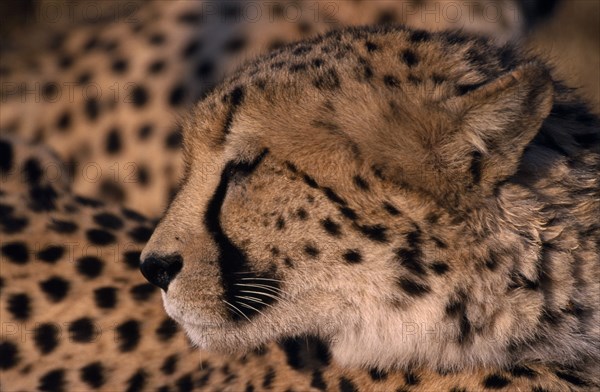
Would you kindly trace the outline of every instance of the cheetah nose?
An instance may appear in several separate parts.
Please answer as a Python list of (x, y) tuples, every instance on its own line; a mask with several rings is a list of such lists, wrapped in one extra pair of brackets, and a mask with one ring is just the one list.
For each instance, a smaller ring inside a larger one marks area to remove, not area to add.
[(149, 282), (162, 289), (166, 292), (170, 282), (172, 281), (182, 268), (183, 264), (182, 257), (177, 254), (165, 256), (150, 255), (144, 259), (140, 265), (140, 270), (142, 274)]

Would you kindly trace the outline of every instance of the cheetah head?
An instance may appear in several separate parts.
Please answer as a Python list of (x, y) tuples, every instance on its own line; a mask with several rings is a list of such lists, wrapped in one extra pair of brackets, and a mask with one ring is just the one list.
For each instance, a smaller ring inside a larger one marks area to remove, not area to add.
[[(471, 339), (478, 352), (466, 355), (474, 361), (496, 361), (489, 344), (465, 334), (460, 317), (449, 316), (448, 304), (455, 300), (458, 313), (467, 305), (460, 298), (476, 293), (488, 295), (492, 300), (470, 309), (481, 329), (494, 312), (518, 313), (519, 293), (514, 298), (504, 292), (507, 282), (495, 275), (509, 263), (507, 254), (498, 251), (496, 271), (485, 270), (492, 247), (525, 251), (509, 217), (499, 214), (513, 201), (498, 202), (499, 188), (516, 173), (525, 148), (536, 134), (552, 106), (553, 84), (545, 68), (532, 62), (505, 69), (497, 63), (500, 55), (478, 41), (447, 44), (443, 34), (417, 36), (409, 30), (374, 31), (355, 29), (286, 48), (248, 65), (197, 105), (183, 127), (187, 173), (181, 187), (143, 252), (141, 270), (148, 280), (162, 288), (165, 311), (183, 326), (194, 343), (205, 349), (239, 351), (282, 337), (311, 334), (329, 341), (334, 356), (343, 363), (386, 367), (403, 361), (442, 360), (455, 365), (465, 361), (459, 339)], [(438, 323), (453, 325), (439, 338), (428, 340), (407, 332), (422, 325), (430, 330)], [(477, 53), (490, 64), (479, 64), (480, 70), (466, 59), (467, 53)], [(502, 322), (507, 335), (520, 319), (515, 316)], [(497, 344), (509, 344), (502, 334)]]

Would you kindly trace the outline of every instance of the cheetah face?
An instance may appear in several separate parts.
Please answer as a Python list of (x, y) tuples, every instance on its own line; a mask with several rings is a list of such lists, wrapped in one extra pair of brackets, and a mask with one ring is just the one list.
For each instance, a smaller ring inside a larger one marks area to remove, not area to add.
[[(340, 363), (382, 366), (425, 359), (463, 366), (462, 351), (447, 342), (466, 340), (464, 324), (449, 311), (463, 304), (448, 306), (465, 297), (460, 293), (489, 290), (472, 271), (474, 263), (484, 264), (493, 247), (521, 246), (508, 225), (497, 224), (485, 244), (478, 244), (482, 228), (490, 227), (498, 206), (493, 201), (497, 186), (516, 172), (522, 153), (551, 109), (552, 85), (546, 70), (532, 63), (510, 72), (498, 72), (497, 79), (474, 85), (459, 94), (446, 82), (433, 93), (410, 82), (404, 87), (401, 81), (416, 64), (394, 66), (383, 42), (390, 42), (389, 51), (415, 44), (422, 52), (424, 39), (431, 39), (433, 49), (440, 50), (439, 36), (424, 36), (400, 30), (370, 35), (351, 31), (285, 50), (248, 66), (247, 72), (236, 75), (197, 106), (183, 127), (187, 173), (180, 189), (143, 252), (141, 270), (148, 280), (162, 288), (166, 313), (183, 325), (193, 342), (204, 349), (231, 351), (249, 348), (286, 336), (310, 334), (326, 339)], [(418, 335), (405, 333), (416, 324), (429, 330), (440, 323), (451, 325), (447, 333), (425, 342)], [(272, 71), (308, 52), (316, 55), (301, 72)], [(504, 360), (489, 355), (489, 343), (473, 344), (472, 362)], [(438, 75), (465, 54), (457, 53), (445, 63), (438, 57), (426, 68)], [(369, 78), (357, 70), (375, 46), (381, 52), (369, 65)], [(496, 314), (487, 301), (469, 312)], [(324, 49), (333, 45), (350, 50), (345, 56)], [(499, 298), (493, 306), (504, 306)]]
[[(385, 273), (387, 262), (383, 256), (383, 227), (352, 227), (352, 215), (358, 215), (331, 189), (321, 187), (311, 175), (303, 172), (291, 162), (278, 160), (268, 148), (264, 148), (248, 159), (225, 153), (197, 153), (202, 160), (192, 161), (187, 179), (143, 254), (144, 266), (142, 270), (151, 281), (162, 287), (165, 307), (168, 314), (184, 326), (192, 340), (201, 347), (222, 350), (236, 350), (257, 345), (282, 336), (310, 333), (329, 339), (352, 322), (359, 305), (358, 298), (369, 301), (386, 296), (384, 288), (394, 285), (393, 278)], [(376, 240), (363, 245), (366, 234)]]

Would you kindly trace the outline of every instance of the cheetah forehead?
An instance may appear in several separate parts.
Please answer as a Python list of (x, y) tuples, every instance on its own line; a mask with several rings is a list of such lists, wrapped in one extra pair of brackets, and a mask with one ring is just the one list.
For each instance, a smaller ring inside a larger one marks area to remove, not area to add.
[(390, 138), (403, 138), (407, 144), (406, 152), (411, 154), (410, 141), (416, 137), (422, 138), (424, 129), (452, 127), (452, 120), (440, 104), (456, 96), (461, 96), (508, 72), (527, 60), (511, 46), (497, 47), (487, 40), (454, 32), (434, 33), (397, 26), (367, 28), (351, 28), (330, 33), (312, 40), (290, 45), (244, 65), (209, 96), (198, 104), (185, 124), (184, 133), (189, 148), (195, 143), (208, 143), (214, 150), (230, 144), (246, 150), (248, 145), (267, 145), (290, 157), (301, 152), (305, 154), (339, 151), (351, 161), (360, 160), (362, 150), (386, 144)]

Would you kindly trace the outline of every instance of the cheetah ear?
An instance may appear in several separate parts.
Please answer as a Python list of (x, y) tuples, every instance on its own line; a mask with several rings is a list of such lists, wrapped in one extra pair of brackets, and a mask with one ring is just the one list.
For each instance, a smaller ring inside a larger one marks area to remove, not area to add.
[[(458, 131), (447, 138), (441, 147), (449, 167), (449, 175), (456, 175), (455, 179), (447, 177), (450, 182), (462, 177), (463, 186), (474, 189), (478, 188), (485, 194), (492, 192), (496, 184), (512, 175), (516, 172), (524, 150), (538, 132), (543, 122), (549, 114), (553, 103), (553, 83), (549, 72), (544, 66), (534, 63), (529, 63), (518, 68), (508, 74), (502, 76), (461, 96), (450, 99), (444, 105), (457, 121)], [(466, 171), (469, 175), (464, 177)]]

